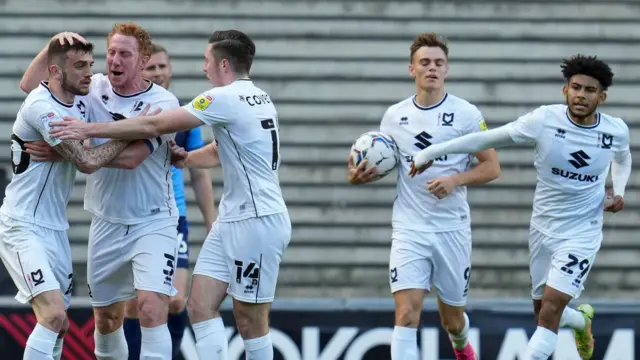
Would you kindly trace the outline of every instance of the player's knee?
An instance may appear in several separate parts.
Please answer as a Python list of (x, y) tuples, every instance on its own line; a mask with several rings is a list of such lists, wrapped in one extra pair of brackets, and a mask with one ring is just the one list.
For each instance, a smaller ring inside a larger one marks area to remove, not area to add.
[(218, 317), (220, 317), (219, 308), (213, 308), (211, 305), (209, 300), (200, 298), (201, 297), (192, 295), (188, 298), (186, 307), (189, 319), (192, 324)]
[(400, 304), (396, 306), (396, 321), (395, 325), (405, 327), (417, 327), (419, 323), (420, 319), (420, 308), (417, 308), (411, 304)]
[(110, 334), (117, 330), (122, 326), (124, 319), (124, 314), (111, 307), (105, 307), (103, 308), (95, 308), (94, 311), (95, 324), (97, 331), (101, 334), (105, 335)]
[[(42, 312), (39, 320), (44, 324), (41, 324), (52, 330), (59, 333), (63, 330), (65, 324), (66, 316), (65, 308), (51, 307)], [(68, 320), (67, 322), (67, 329), (68, 327)]]
[(268, 308), (259, 305), (251, 304), (252, 305), (247, 304), (237, 305), (234, 306), (234, 315), (237, 329), (243, 339), (249, 339), (264, 336), (268, 331)]
[(538, 315), (538, 323), (544, 326), (548, 327), (552, 327), (557, 326), (560, 320), (565, 305), (561, 301), (553, 299), (545, 300), (543, 303), (542, 307)]
[(455, 335), (462, 333), (465, 327), (465, 319), (463, 314), (454, 314), (456, 315), (442, 316), (441, 319), (441, 323), (442, 327), (447, 333)]
[(138, 296), (138, 315), (142, 326), (149, 327), (153, 327), (158, 326), (165, 322), (166, 322), (168, 310), (168, 302), (169, 304), (168, 296), (162, 294), (151, 292), (140, 292)]
[(179, 314), (183, 312), (185, 308), (186, 304), (185, 303), (185, 298), (183, 294), (182, 293), (178, 293), (177, 295), (171, 298), (170, 297), (169, 306), (169, 313), (172, 314)]

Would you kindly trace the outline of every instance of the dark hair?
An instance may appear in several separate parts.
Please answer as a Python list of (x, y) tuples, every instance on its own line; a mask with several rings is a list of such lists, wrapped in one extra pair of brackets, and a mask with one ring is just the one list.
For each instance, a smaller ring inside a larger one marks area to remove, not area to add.
[[(243, 44), (246, 48), (248, 55), (246, 59), (245, 65), (246, 71), (239, 71), (232, 63), (232, 68), (237, 72), (244, 72), (248, 73), (250, 71), (252, 64), (256, 51), (256, 47), (254, 43), (249, 36), (242, 32), (238, 30), (231, 29), (229, 30), (215, 31), (210, 38), (209, 41), (210, 44), (214, 44), (229, 40)], [(214, 56), (218, 59), (220, 58), (214, 52)], [(232, 45), (223, 45), (223, 47), (230, 46)], [(214, 45), (214, 49), (218, 46)], [(232, 61), (227, 58), (230, 62)]]
[(246, 45), (240, 41), (234, 40), (223, 40), (218, 42), (213, 43), (212, 52), (217, 61), (221, 61), (225, 59), (229, 61), (232, 71), (238, 74), (248, 74), (252, 63), (252, 58)]
[(64, 45), (61, 45), (58, 39), (54, 39), (49, 43), (48, 50), (48, 65), (56, 64), (62, 66), (64, 66), (66, 60), (66, 56), (68, 52), (73, 51), (84, 53), (93, 53), (94, 47), (92, 43), (86, 43), (86, 44), (76, 40), (72, 45), (65, 41)]
[(567, 59), (563, 59), (561, 67), (563, 75), (568, 82), (573, 76), (580, 74), (588, 76), (597, 79), (605, 91), (612, 85), (614, 74), (608, 64), (594, 56), (587, 56), (579, 54)]
[(442, 37), (434, 33), (420, 33), (414, 40), (410, 48), (410, 62), (412, 62), (414, 54), (422, 47), (438, 47), (443, 50), (443, 51), (448, 58), (449, 50), (448, 45), (446, 40)]

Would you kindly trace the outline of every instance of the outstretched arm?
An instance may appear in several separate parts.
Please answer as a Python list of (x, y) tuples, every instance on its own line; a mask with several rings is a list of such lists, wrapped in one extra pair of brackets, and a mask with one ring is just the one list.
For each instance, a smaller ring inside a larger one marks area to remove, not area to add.
[(83, 140), (89, 138), (107, 138), (128, 140), (145, 139), (153, 138), (165, 134), (169, 134), (191, 129), (202, 125), (202, 123), (198, 118), (182, 108), (172, 109), (173, 110), (164, 111), (159, 114), (150, 116), (142, 116), (118, 121), (85, 123), (76, 119), (69, 117), (65, 117), (65, 121), (50, 122), (52, 129), (50, 134), (61, 139)]
[(449, 154), (460, 154), (477, 153), (492, 148), (498, 148), (508, 146), (515, 143), (510, 134), (507, 125), (487, 131), (474, 133), (459, 137), (443, 143), (432, 145), (421, 151), (416, 154), (413, 159), (413, 166), (418, 169), (423, 167), (436, 158)]

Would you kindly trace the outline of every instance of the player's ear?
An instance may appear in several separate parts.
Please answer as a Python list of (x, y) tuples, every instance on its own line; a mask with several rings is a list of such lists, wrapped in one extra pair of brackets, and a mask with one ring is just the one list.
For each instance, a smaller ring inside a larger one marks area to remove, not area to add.
[(565, 97), (569, 96), (568, 95), (568, 89), (569, 91), (568, 85), (565, 84), (562, 88), (562, 92)]
[(600, 105), (604, 103), (606, 101), (607, 97), (607, 92), (603, 90), (601, 90), (598, 99), (598, 105)]
[(408, 69), (409, 67), (409, 73), (412, 78), (415, 78), (415, 71), (414, 67), (410, 62)]
[(143, 56), (141, 60), (141, 71), (144, 71), (150, 58), (150, 56)]

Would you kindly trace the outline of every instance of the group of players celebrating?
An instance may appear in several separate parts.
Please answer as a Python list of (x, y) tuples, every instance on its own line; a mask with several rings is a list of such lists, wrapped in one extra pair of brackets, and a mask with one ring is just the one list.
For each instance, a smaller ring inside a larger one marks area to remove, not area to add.
[[(213, 87), (182, 107), (169, 91), (170, 65), (166, 50), (152, 43), (149, 34), (136, 23), (115, 24), (107, 39), (107, 75), (93, 73), (93, 45), (76, 33), (58, 33), (35, 58), (21, 80), (21, 88), (29, 94), (18, 113), (11, 138), (13, 176), (0, 211), (0, 255), (18, 290), (17, 301), (31, 304), (38, 322), (28, 339), (23, 360), (61, 359), (73, 276), (66, 209), (77, 171), (88, 174), (84, 208), (93, 215), (89, 237), (87, 278), (95, 319), (95, 354), (98, 360), (170, 360), (178, 351), (188, 312), (200, 359), (227, 360), (228, 343), (219, 308), (227, 294), (231, 294), (236, 327), (244, 341), (246, 360), (273, 360), (268, 318), (276, 287), (280, 263), (291, 238), (291, 223), (279, 184), (280, 150), (278, 115), (269, 95), (254, 85), (249, 76), (256, 48), (250, 37), (237, 30), (215, 31), (205, 46), (203, 71)], [(444, 91), (444, 82), (448, 74), (448, 45), (433, 33), (420, 34), (411, 46), (409, 72), (415, 80), (417, 94), (390, 107), (383, 117), (380, 130), (394, 138), (402, 158), (393, 213), (389, 282), (397, 307), (391, 347), (392, 360), (418, 360), (417, 334), (424, 295), (435, 285), (443, 328), (449, 333), (457, 360), (478, 358), (468, 341), (469, 321), (465, 308), (471, 273), (471, 232), (466, 187), (495, 180), (501, 171), (495, 148), (516, 143), (535, 143), (538, 178), (530, 235), (532, 294), (538, 327), (529, 343), (526, 360), (547, 359), (555, 349), (559, 326), (569, 326), (575, 330), (577, 348), (583, 360), (592, 357), (594, 343), (590, 325), (595, 311), (587, 304), (573, 310), (566, 304), (579, 296), (602, 240), (603, 211), (620, 212), (631, 167), (628, 129), (622, 120), (597, 112), (614, 77), (608, 66), (594, 57), (574, 56), (563, 63), (565, 105), (543, 106), (505, 126), (488, 131), (482, 113), (471, 103)], [(224, 170), (224, 188), (215, 222), (210, 181), (205, 172), (192, 171), (192, 178), (201, 178), (196, 192), (209, 232), (195, 265), (187, 298), (187, 228), (183, 189), (174, 191), (175, 182), (182, 182), (180, 168), (207, 169), (220, 165)], [(349, 162), (349, 182), (363, 185), (376, 179), (376, 168)], [(211, 126), (216, 140), (208, 145), (184, 139), (204, 124)], [(605, 206), (605, 182), (612, 162), (613, 200)], [(471, 168), (474, 156), (480, 163)]]

